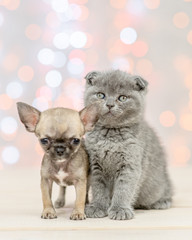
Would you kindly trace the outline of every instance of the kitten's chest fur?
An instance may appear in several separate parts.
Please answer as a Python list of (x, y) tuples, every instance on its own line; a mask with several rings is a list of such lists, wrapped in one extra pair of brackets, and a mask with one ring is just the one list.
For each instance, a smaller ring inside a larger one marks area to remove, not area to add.
[(122, 161), (123, 156), (126, 156), (126, 152), (129, 147), (129, 145), (136, 144), (138, 143), (137, 139), (129, 128), (115, 129), (100, 128), (96, 128), (93, 132), (89, 133), (86, 138), (85, 144), (89, 154), (91, 164), (97, 164), (101, 167), (103, 172), (107, 175), (113, 176), (114, 173), (124, 164)]

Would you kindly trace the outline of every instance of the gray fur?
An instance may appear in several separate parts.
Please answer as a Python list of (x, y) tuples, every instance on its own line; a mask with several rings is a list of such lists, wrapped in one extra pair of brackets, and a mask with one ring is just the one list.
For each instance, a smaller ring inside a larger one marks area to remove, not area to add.
[[(166, 159), (164, 151), (157, 136), (153, 130), (144, 119), (145, 98), (148, 83), (139, 76), (134, 76), (119, 70), (110, 70), (112, 71), (90, 73), (85, 77), (87, 81), (85, 93), (85, 106), (89, 105), (95, 102), (100, 106), (100, 114), (99, 119), (92, 132), (87, 133), (85, 143), (89, 156), (90, 166), (91, 170), (90, 177), (90, 184), (92, 188), (92, 201), (86, 207), (86, 213), (87, 217), (104, 217), (108, 215), (111, 219), (123, 220), (134, 218), (134, 208), (155, 209), (165, 209), (170, 207), (172, 200), (172, 186), (167, 172)], [(117, 99), (122, 95), (128, 97), (125, 102), (121, 102)], [(106, 94), (104, 99), (98, 99), (98, 92)]]

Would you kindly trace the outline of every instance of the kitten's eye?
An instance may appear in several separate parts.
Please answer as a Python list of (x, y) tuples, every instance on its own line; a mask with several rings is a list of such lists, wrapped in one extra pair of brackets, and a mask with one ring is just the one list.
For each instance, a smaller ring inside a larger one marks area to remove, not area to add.
[(122, 96), (119, 96), (118, 100), (122, 102), (125, 102), (126, 101), (128, 97), (124, 96), (125, 95), (120, 95)]
[(48, 143), (50, 142), (48, 138), (42, 138), (44, 139), (40, 139), (41, 144), (46, 145), (50, 144)]
[(102, 99), (106, 98), (105, 97), (105, 94), (100, 92), (98, 93), (97, 94), (97, 98)]
[(76, 138), (73, 138), (72, 140), (72, 144), (77, 145), (80, 143), (80, 139)]

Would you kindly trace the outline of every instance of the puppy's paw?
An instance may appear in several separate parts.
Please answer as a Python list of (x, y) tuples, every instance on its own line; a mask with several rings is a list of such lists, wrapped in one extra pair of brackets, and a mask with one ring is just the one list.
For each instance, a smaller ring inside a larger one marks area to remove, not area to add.
[(133, 218), (134, 217), (134, 213), (132, 209), (130, 208), (123, 208), (116, 206), (112, 207), (108, 210), (108, 215), (110, 219), (117, 220), (128, 220)]
[(85, 208), (85, 212), (87, 217), (90, 218), (102, 218), (106, 216), (107, 216), (107, 209), (104, 208), (104, 207), (97, 205), (91, 204), (87, 204)]
[(57, 216), (55, 210), (52, 208), (45, 208), (42, 213), (41, 218), (46, 219), (52, 219), (57, 218)]
[(86, 219), (86, 215), (84, 213), (74, 210), (70, 217), (71, 220), (82, 220)]
[(54, 204), (55, 209), (56, 208), (60, 208), (64, 207), (65, 203), (65, 200), (63, 199), (57, 199)]

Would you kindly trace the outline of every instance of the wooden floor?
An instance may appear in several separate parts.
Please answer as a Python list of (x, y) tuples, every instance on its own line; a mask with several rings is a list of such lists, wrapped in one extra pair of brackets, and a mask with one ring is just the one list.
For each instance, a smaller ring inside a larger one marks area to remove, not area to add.
[[(168, 210), (137, 210), (134, 219), (126, 221), (117, 221), (106, 218), (100, 219), (89, 219), (82, 221), (76, 221), (68, 220), (74, 203), (75, 195), (73, 187), (69, 187), (67, 191), (67, 201), (65, 207), (57, 211), (58, 215), (58, 219), (46, 220), (40, 218), (42, 207), (40, 187), (40, 178), (39, 169), (28, 169), (2, 170), (0, 173), (0, 240), (45, 240), (87, 239), (93, 240), (97, 239), (101, 240), (106, 238), (111, 240), (116, 239), (127, 239), (140, 240), (151, 239), (156, 240), (163, 239), (167, 240), (171, 239), (192, 240), (192, 167), (184, 168), (171, 168), (170, 172), (175, 188), (175, 193), (173, 207)], [(59, 189), (55, 184), (54, 189), (54, 200)]]

